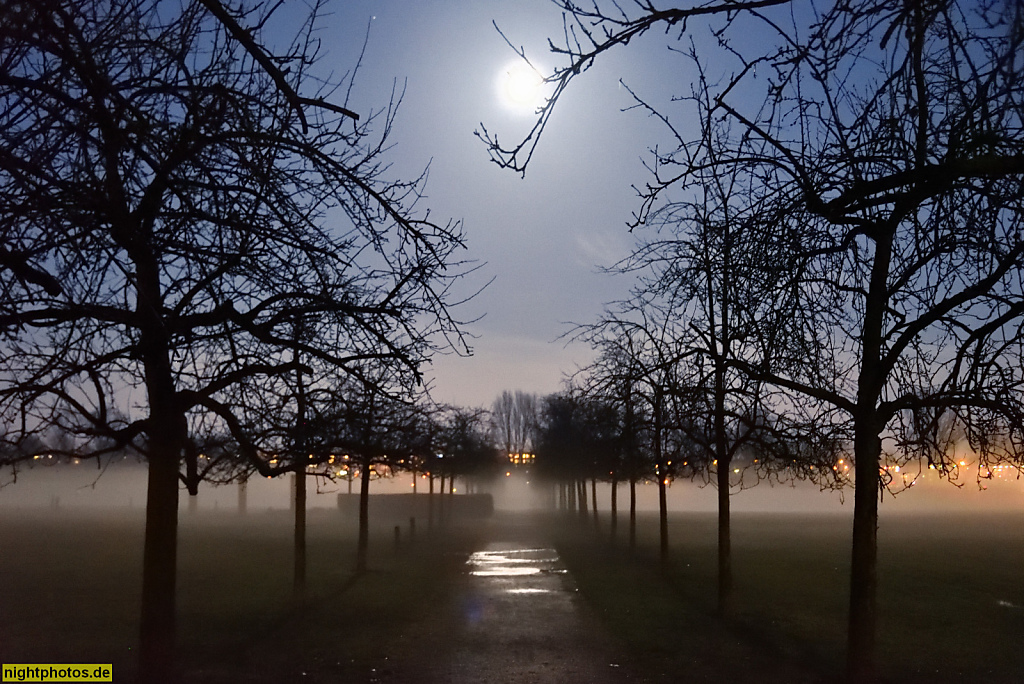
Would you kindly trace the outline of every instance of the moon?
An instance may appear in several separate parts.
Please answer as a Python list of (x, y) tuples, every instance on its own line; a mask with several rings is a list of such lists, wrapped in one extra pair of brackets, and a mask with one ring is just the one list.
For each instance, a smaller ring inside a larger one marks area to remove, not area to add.
[(530, 65), (523, 61), (517, 61), (508, 64), (499, 72), (497, 82), (499, 99), (506, 108), (514, 112), (530, 114), (534, 113), (544, 102), (544, 79), (538, 71)]

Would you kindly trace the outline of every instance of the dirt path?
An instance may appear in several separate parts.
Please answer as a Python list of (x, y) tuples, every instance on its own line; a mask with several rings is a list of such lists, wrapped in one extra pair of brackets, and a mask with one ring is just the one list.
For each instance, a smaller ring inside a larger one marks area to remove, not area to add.
[(619, 662), (619, 649), (578, 596), (573, 579), (534, 518), (499, 517), (489, 523), (480, 546), (467, 560), (464, 572), (459, 576), (455, 599), (440, 623), (429, 627), (445, 631), (430, 637), (438, 645), (425, 672), (418, 672), (416, 681), (459, 684), (566, 683), (616, 684), (633, 680)]

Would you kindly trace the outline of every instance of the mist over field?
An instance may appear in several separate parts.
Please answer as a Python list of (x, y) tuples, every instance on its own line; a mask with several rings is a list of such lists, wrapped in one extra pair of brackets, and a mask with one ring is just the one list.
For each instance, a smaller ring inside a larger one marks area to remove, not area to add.
[[(126, 458), (99, 469), (92, 463), (41, 465), (18, 469), (16, 482), (6, 477), (0, 491), (0, 509), (84, 508), (145, 509), (146, 466)], [(1003, 512), (1024, 514), (1024, 479), (1009, 468), (978, 484), (973, 471), (968, 467), (954, 483), (928, 471), (913, 474), (915, 484), (894, 494), (885, 494), (880, 508), (882, 515), (903, 513), (954, 512)], [(852, 487), (842, 491), (823, 490), (809, 482), (779, 483), (765, 481), (741, 490), (734, 489), (730, 500), (735, 513), (816, 513), (852, 515)], [(552, 488), (520, 471), (510, 470), (508, 475), (474, 482), (474, 492), (491, 494), (498, 511), (542, 510), (554, 505)], [(290, 509), (292, 478), (267, 479), (253, 477), (247, 481), (245, 496), (247, 511)], [(675, 512), (715, 512), (717, 497), (715, 486), (698, 481), (675, 480), (668, 490), (668, 509)], [(235, 511), (239, 504), (239, 485), (233, 484), (216, 486), (203, 482), (193, 508), (202, 511)], [(346, 480), (329, 481), (310, 477), (307, 506), (311, 508), (337, 508), (337, 495), (351, 491)], [(412, 474), (371, 481), (371, 495), (413, 493)], [(637, 509), (645, 512), (658, 510), (657, 487), (652, 481), (637, 485)], [(597, 483), (599, 512), (607, 514), (610, 508), (610, 484)], [(628, 484), (619, 483), (617, 506), (620, 516), (628, 515)], [(428, 495), (429, 481), (421, 476), (416, 481), (416, 495)], [(179, 505), (182, 516), (190, 509), (189, 495), (182, 487)], [(456, 496), (464, 492), (465, 481), (456, 480)], [(359, 492), (359, 479), (353, 480), (351, 493)]]

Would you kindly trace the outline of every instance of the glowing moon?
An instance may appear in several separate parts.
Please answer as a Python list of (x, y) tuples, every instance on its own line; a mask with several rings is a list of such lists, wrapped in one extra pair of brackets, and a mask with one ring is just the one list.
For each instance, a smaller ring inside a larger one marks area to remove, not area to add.
[(525, 62), (518, 61), (509, 64), (500, 71), (498, 78), (498, 88), (499, 98), (506, 107), (512, 110), (528, 113), (532, 113), (544, 103), (544, 80), (540, 73)]

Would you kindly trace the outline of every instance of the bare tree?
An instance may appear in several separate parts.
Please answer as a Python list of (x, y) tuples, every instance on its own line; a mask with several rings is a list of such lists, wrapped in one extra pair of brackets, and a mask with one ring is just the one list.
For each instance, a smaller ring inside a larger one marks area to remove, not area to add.
[(457, 476), (466, 478), (468, 491), (470, 481), (476, 479), (485, 480), (495, 475), (499, 466), (504, 464), (507, 454), (497, 454), (497, 449), (491, 439), (493, 432), (490, 428), (490, 414), (487, 410), (452, 406), (446, 406), (436, 415), (439, 424), (436, 446), (443, 455), (443, 466), (451, 480)]
[(513, 392), (505, 390), (494, 402), (491, 412), (491, 424), (495, 434), (495, 441), (506, 450), (506, 455), (529, 453), (534, 447), (534, 436), (536, 428), (538, 412), (538, 401), (536, 395), (519, 391)]
[[(789, 179), (762, 190), (790, 212), (786, 220), (801, 228), (798, 306), (793, 311), (812, 344), (791, 350), (797, 353), (771, 371), (754, 375), (829, 405), (852, 422), (855, 494), (848, 658), (851, 676), (872, 678), (876, 615), (878, 501), (892, 469), (921, 459), (943, 474), (957, 471), (943, 418), (962, 424), (982, 470), (1004, 458), (1019, 460), (1022, 423), (1020, 356), (1024, 243), (1021, 239), (1020, 183), (1024, 170), (1020, 130), (1021, 95), (1018, 59), (1023, 24), (1020, 7), (952, 4), (941, 7), (871, 3), (854, 9), (837, 7), (825, 13), (801, 42), (802, 28), (791, 29), (794, 47), (772, 62), (778, 89), (768, 108), (749, 114), (731, 97), (749, 76), (739, 76), (719, 96), (717, 110), (734, 120), (762, 145), (757, 166), (783, 170)], [(874, 70), (860, 58), (866, 50), (877, 51)], [(735, 152), (731, 161), (746, 164), (752, 155)]]
[[(383, 156), (397, 101), (355, 123), (349, 110), (328, 100), (345, 92), (312, 77), (318, 46), (312, 35), (318, 6), (293, 44), (275, 55), (259, 47), (259, 34), (279, 5), (229, 11), (214, 1), (218, 17), (196, 2), (175, 6), (155, 0), (48, 2), (4, 4), (0, 78), (0, 195), (3, 266), (0, 270), (0, 333), (3, 345), (0, 396), (6, 438), (20, 440), (52, 426), (76, 436), (80, 455), (98, 456), (129, 446), (147, 457), (149, 469), (139, 668), (145, 681), (173, 680), (178, 483), (194, 491), (200, 472), (192, 434), (229, 434), (248, 467), (268, 476), (291, 471), (294, 464), (264, 458), (278, 446), (258, 428), (262, 398), (282, 393), (301, 366), (324, 378), (324, 368), (342, 372), (370, 359), (397, 360), (411, 373), (430, 348), (431, 331), (458, 333), (445, 307), (445, 294), (461, 239), (459, 225), (435, 225), (414, 209), (423, 180), (390, 181)], [(316, 339), (295, 341), (291, 323), (300, 314), (316, 323)], [(273, 65), (287, 65), (287, 89), (279, 86), (284, 72)]]
[(651, 474), (647, 462), (642, 453), (644, 427), (646, 414), (638, 385), (641, 381), (638, 362), (634, 355), (630, 337), (618, 338), (613, 335), (592, 337), (591, 342), (599, 354), (594, 362), (580, 371), (575, 379), (585, 394), (597, 398), (615, 411), (617, 426), (617, 450), (611, 470), (612, 484), (613, 532), (616, 525), (617, 483), (623, 479), (628, 483), (629, 497), (629, 544), (632, 549), (636, 543), (636, 518), (637, 510), (636, 483)]
[(678, 474), (696, 471), (699, 454), (693, 453), (692, 428), (686, 424), (687, 406), (694, 398), (688, 388), (681, 384), (684, 357), (680, 354), (679, 335), (675, 330), (677, 320), (652, 309), (634, 308), (630, 316), (610, 314), (597, 323), (580, 328), (578, 335), (600, 352), (595, 364), (583, 370), (589, 393), (621, 406), (627, 459), (625, 463), (630, 481), (630, 542), (635, 543), (635, 482), (638, 477), (654, 477), (659, 491), (659, 547), (662, 560), (667, 562), (669, 550), (667, 488)]
[[(732, 569), (730, 497), (733, 490), (755, 485), (763, 478), (795, 477), (814, 478), (827, 487), (841, 482), (831, 467), (844, 436), (841, 430), (822, 440), (820, 428), (809, 429), (808, 421), (795, 419), (790, 398), (771, 391), (760, 378), (747, 372), (750, 368), (768, 369), (777, 364), (777, 357), (801, 345), (802, 331), (795, 325), (792, 310), (798, 297), (792, 274), (802, 263), (787, 246), (795, 237), (790, 223), (781, 219), (778, 205), (761, 191), (764, 178), (745, 165), (721, 163), (744, 153), (744, 139), (713, 114), (716, 105), (696, 54), (691, 52), (699, 77), (691, 99), (699, 115), (700, 144), (689, 144), (672, 125), (667, 126), (686, 156), (681, 160), (670, 155), (656, 158), (656, 171), (692, 163), (692, 171), (669, 188), (653, 185), (648, 199), (659, 199), (660, 205), (645, 204), (637, 223), (651, 227), (653, 237), (642, 237), (633, 253), (614, 267), (617, 272), (637, 274), (638, 282), (630, 299), (617, 305), (623, 316), (640, 309), (655, 317), (678, 321), (671, 329), (679, 360), (677, 391), (685, 394), (680, 427), (706, 456), (690, 460), (716, 485), (718, 496), (718, 595), (720, 612), (728, 612), (732, 599)], [(657, 111), (637, 98), (637, 107)], [(703, 163), (693, 163), (698, 150)]]
[(406, 463), (417, 454), (424, 428), (421, 408), (416, 404), (417, 387), (399, 366), (382, 367), (379, 363), (365, 366), (360, 378), (340, 377), (320, 401), (321, 408), (315, 429), (331, 446), (331, 451), (346, 453), (349, 466), (357, 469), (360, 480), (360, 492), (356, 572), (365, 572), (368, 568), (369, 538), (369, 496), (371, 481), (392, 475), (405, 467)]
[[(804, 338), (768, 367), (744, 366), (751, 377), (789, 392), (823, 424), (849, 424), (855, 467), (855, 499), (847, 665), (854, 679), (871, 679), (875, 647), (878, 502), (896, 465), (918, 462), (954, 478), (959, 473), (952, 442), (959, 434), (976, 454), (979, 478), (1005, 458), (1019, 463), (1024, 449), (1024, 406), (1021, 401), (1021, 327), (1024, 299), (1021, 181), (1024, 176), (1024, 148), (1021, 45), (1024, 40), (1024, 12), (1019, 3), (973, 2), (918, 3), (875, 0), (776, 13), (739, 2), (664, 11), (640, 1), (629, 16), (619, 5), (578, 7), (568, 2), (565, 53), (571, 62), (554, 73), (555, 98), (544, 108), (532, 135), (516, 147), (503, 148), (484, 131), (497, 162), (522, 171), (564, 85), (603, 53), (654, 27), (682, 27), (697, 14), (734, 9), (714, 30), (727, 76), (713, 88), (711, 115), (731, 121), (738, 133), (719, 155), (708, 157), (701, 136), (682, 136), (678, 151), (658, 158), (640, 217), (661, 203), (669, 189), (702, 177), (702, 170), (742, 165), (759, 182), (753, 187), (778, 221), (787, 223), (795, 239), (773, 246), (796, 257), (789, 287), (797, 295), (791, 312)], [(736, 23), (776, 38), (773, 45), (745, 42), (734, 31)], [(658, 112), (669, 125), (692, 110)]]

